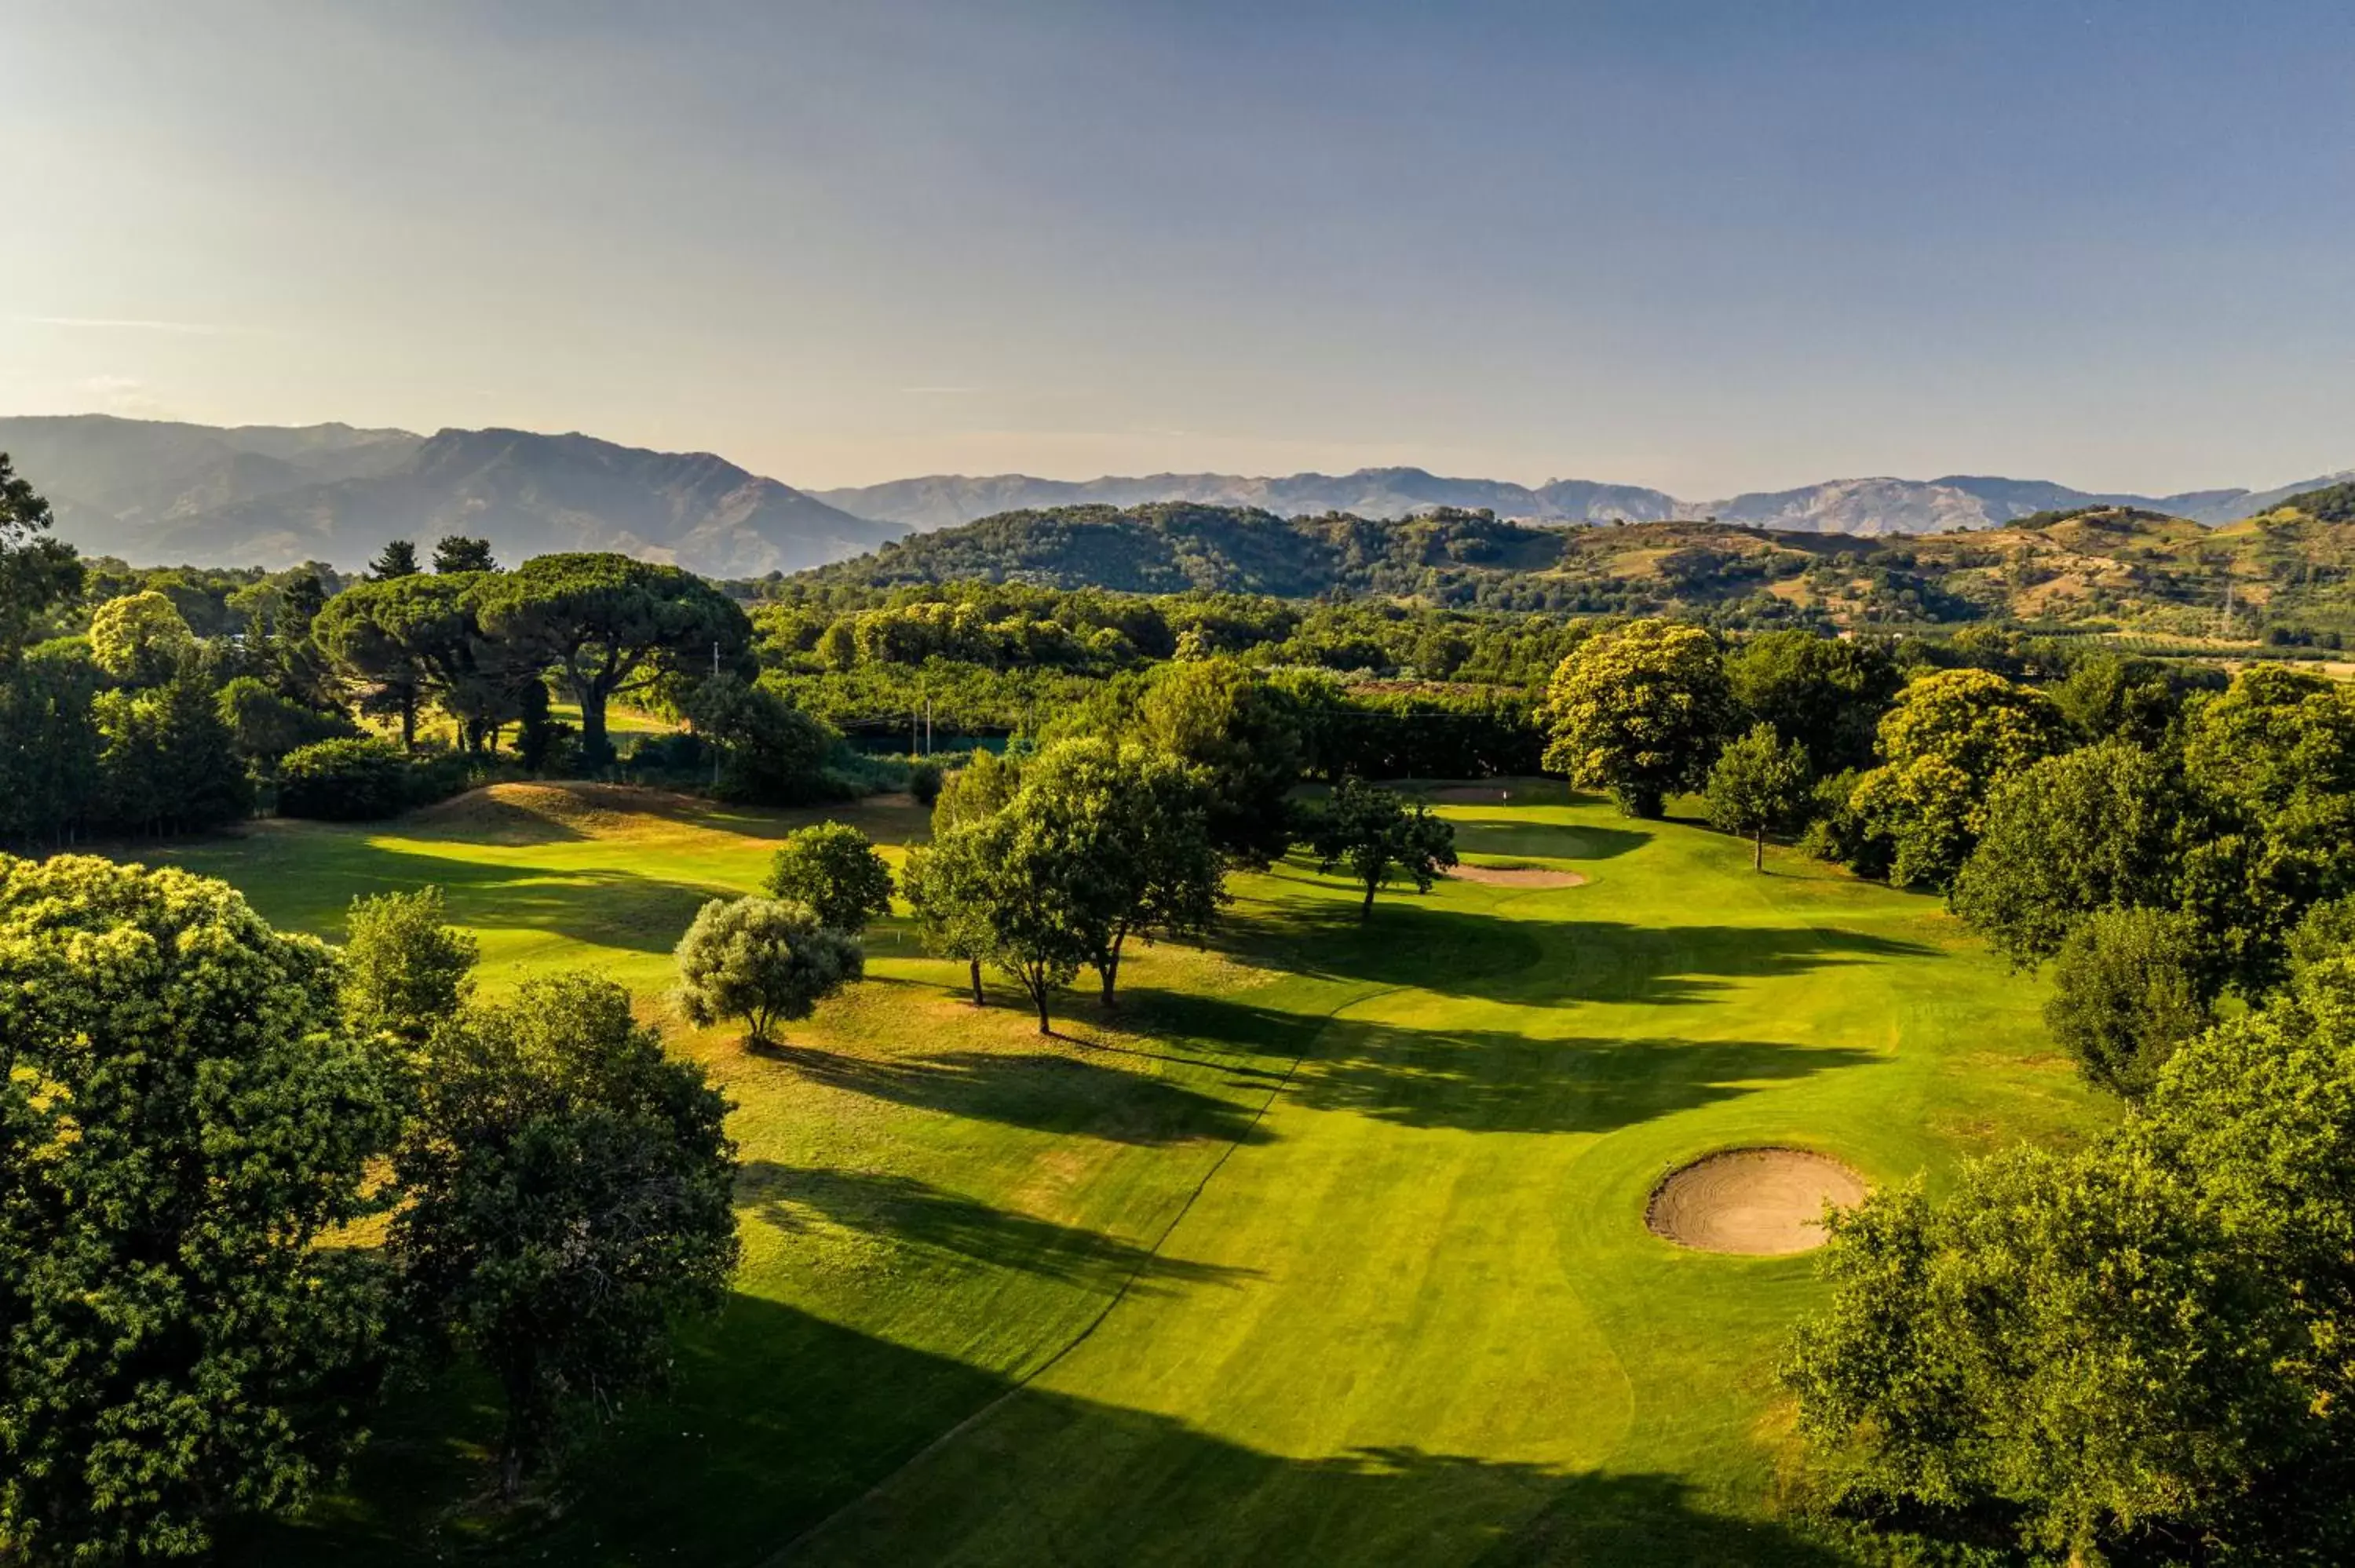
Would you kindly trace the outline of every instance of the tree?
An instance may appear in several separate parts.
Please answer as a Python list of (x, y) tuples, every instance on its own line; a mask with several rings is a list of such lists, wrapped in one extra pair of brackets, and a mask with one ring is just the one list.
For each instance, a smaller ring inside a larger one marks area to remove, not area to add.
[(365, 1214), (369, 1165), (389, 1149), (393, 1128), (377, 1066), (339, 1020), (335, 957), (314, 939), (273, 932), (229, 886), (174, 869), (150, 871), (78, 855), (35, 863), (0, 857), (0, 1556), (72, 1562), (199, 1554), (224, 1516), (293, 1510), (351, 1449), (379, 1372), (383, 1317), (364, 1254), (317, 1245), (329, 1232)]
[(845, 823), (828, 821), (788, 834), (773, 855), (763, 886), (772, 898), (805, 905), (815, 914), (821, 925), (856, 937), (870, 921), (889, 916), (894, 885), (890, 867), (865, 834)]
[(92, 720), (100, 743), (96, 778), (99, 814), (126, 832), (198, 831), (239, 819), (251, 808), (251, 785), (218, 705), (215, 694), (190, 661), (162, 685), (142, 691), (114, 690), (99, 693), (91, 706)]
[(1023, 768), (1020, 789), (1008, 808), (1025, 812), (1042, 836), (1055, 840), (1067, 864), (1062, 874), (1072, 921), (1084, 935), (1088, 963), (1098, 971), (1103, 1003), (1114, 1005), (1120, 967), (1128, 938), (1199, 939), (1206, 935), (1224, 897), (1221, 860), (1210, 827), (1216, 799), (1199, 771), (1172, 758), (1098, 739), (1060, 742)]
[(729, 1105), (697, 1065), (666, 1058), (657, 1034), (634, 1021), (627, 991), (593, 975), (573, 974), (526, 982), (510, 1003), (470, 1008), (462, 1027), (443, 1033), (421, 1079), (419, 1126), (396, 1164), (406, 1204), (393, 1215), (388, 1239), (406, 1316), (475, 1353), (505, 1394), (506, 1418), (499, 1444), (500, 1489), (510, 1499), (550, 1455), (570, 1408), (608, 1413), (623, 1394), (661, 1378), (671, 1324), (685, 1312), (715, 1310), (723, 1300), (739, 1253), (732, 1206), (735, 1149), (723, 1129)]
[(1788, 825), (1804, 810), (1809, 800), (1808, 754), (1797, 742), (1784, 743), (1773, 724), (1762, 722), (1724, 747), (1710, 771), (1706, 787), (1707, 811), (1710, 824), (1724, 832), (1752, 834), (1753, 841), (1753, 871), (1763, 871), (1763, 848), (1767, 832)]
[(975, 751), (966, 764), (946, 776), (930, 813), (930, 828), (936, 838), (958, 824), (993, 814), (1009, 803), (1021, 785), (1021, 763), (985, 749)]
[(1771, 723), (1779, 736), (1801, 746), (1813, 764), (1828, 770), (1871, 765), (1877, 720), (1902, 683), (1893, 661), (1878, 645), (1822, 636), (1806, 630), (1788, 630), (1764, 632), (1743, 642), (1724, 660), (1728, 683), (1735, 705), (1753, 722)]
[(1984, 670), (1960, 669), (1935, 672), (1913, 681), (1881, 721), (1878, 744), (1885, 764), (1859, 778), (1852, 799), (1855, 810), (1889, 848), (1891, 880), (1904, 885), (1943, 888), (1949, 885), (1977, 842), (1987, 793), (1998, 780), (2065, 747), (2066, 726), (2048, 697)]
[(729, 1017), (745, 1019), (753, 1043), (768, 1044), (774, 1023), (808, 1017), (818, 1003), (863, 976), (863, 950), (855, 932), (826, 924), (806, 904), (756, 897), (712, 901), (704, 906), (675, 949), (681, 1002), (690, 1020), (701, 1027)]
[(995, 932), (988, 916), (990, 868), (978, 860), (978, 841), (973, 833), (955, 833), (936, 826), (933, 843), (908, 851), (900, 883), (922, 940), (936, 954), (967, 961), (972, 1002), (977, 1007), (987, 1004), (983, 985), (983, 964), (994, 957)]
[(378, 556), (368, 563), (366, 569), (368, 580), (382, 582), (416, 575), (420, 570), (415, 545), (409, 540), (396, 539), (387, 543)]
[(94, 612), (90, 633), (92, 656), (101, 671), (120, 681), (135, 685), (155, 685), (162, 683), (197, 652), (197, 641), (179, 610), (165, 594), (150, 589), (108, 600)]
[(100, 795), (99, 741), (93, 710), (103, 679), (83, 647), (69, 641), (38, 646), (0, 671), (0, 732), (10, 743), (0, 747), (0, 842), (61, 846), (91, 816)]
[(551, 662), (581, 708), (582, 753), (593, 766), (611, 759), (605, 714), (609, 702), (667, 674), (683, 677), (741, 659), (751, 639), (751, 626), (736, 602), (681, 568), (611, 554), (563, 554), (533, 557), (513, 571), (480, 578), (479, 609), (485, 630), (537, 652), (539, 662)]
[(354, 737), (357, 732), (344, 715), (319, 712), (280, 694), (257, 676), (240, 675), (225, 683), (215, 694), (215, 708), (239, 755), (265, 768), (272, 767), (288, 752), (322, 740)]
[(1040, 799), (1019, 794), (1004, 810), (961, 824), (934, 841), (925, 891), (943, 890), (959, 900), (955, 921), (976, 936), (988, 959), (1019, 984), (1036, 1008), (1039, 1033), (1051, 1033), (1050, 1002), (1099, 951), (1100, 934), (1073, 897), (1073, 871), (1078, 860), (1068, 824)]
[(2115, 739), (2041, 759), (1996, 783), (1987, 800), (1984, 832), (1950, 890), (1953, 909), (2019, 964), (2033, 964), (2053, 955), (2078, 919), (2099, 909), (2171, 905), (2191, 810), (2177, 774), (2165, 761), (2126, 740)]
[(2097, 911), (2079, 923), (2059, 948), (2054, 992), (2045, 1006), (2045, 1019), (2055, 1041), (2077, 1058), (2089, 1080), (2129, 1098), (2139, 1098), (2150, 1089), (2162, 1065), (2179, 1045), (2209, 1024), (2215, 963), (2196, 922), (2181, 913), (2147, 908), (2113, 908)]
[(1933, 1205), (1916, 1187), (1884, 1192), (1834, 1219), (1825, 1262), (1833, 1298), (1796, 1340), (1785, 1372), (1835, 1500), (1885, 1518), (1902, 1510), (1934, 1528), (2009, 1520), (2032, 1552), (2078, 1561), (2339, 1562), (2355, 1551), (2355, 1455), (2344, 1430), (2355, 1381), (2342, 1350), (2355, 1319), (2355, 969), (2343, 960), (2319, 965), (2264, 1007), (2195, 1038), (2160, 1072), (2142, 1112), (2076, 1154), (2023, 1150), (1966, 1166), (1951, 1197)]
[(432, 569), (437, 576), (491, 572), (498, 569), (489, 543), (486, 539), (460, 535), (447, 535), (436, 543), (432, 554)]
[(7, 454), (0, 451), (0, 670), (13, 663), (32, 637), (32, 630), (50, 607), (80, 593), (83, 568), (72, 547), (47, 535), (52, 521), (49, 505), (25, 479), (16, 476)]
[(1425, 802), (1402, 800), (1398, 795), (1353, 778), (1344, 778), (1313, 821), (1311, 844), (1325, 873), (1345, 866), (1364, 890), (1359, 918), (1369, 918), (1378, 890), (1401, 877), (1412, 881), (1418, 893), (1426, 893), (1443, 869), (1457, 864), (1452, 824), (1432, 813)]
[(540, 682), (542, 664), (537, 651), (486, 631), (478, 614), (475, 588), (485, 577), (412, 574), (354, 585), (327, 602), (314, 622), (314, 637), (338, 670), (349, 678), (369, 683), (401, 717), (403, 747), (414, 748), (417, 707), (427, 697), (436, 697), (458, 722), (467, 750), (481, 750), (503, 722), (520, 715), (528, 686)]
[(687, 712), (696, 732), (721, 750), (722, 761), (715, 794), (725, 801), (773, 805), (802, 805), (840, 796), (826, 772), (827, 763), (842, 738), (835, 729), (764, 687), (747, 685), (731, 673), (704, 681), (687, 700)]
[(410, 892), (355, 897), (346, 914), (342, 1001), (350, 1026), (363, 1033), (389, 1035), (415, 1049), (424, 1046), (437, 1031), (455, 1022), (473, 995), (479, 945), (473, 937), (446, 924), (443, 891), (437, 885)]
[(1699, 784), (1733, 710), (1724, 669), (1713, 639), (1700, 627), (1647, 619), (1589, 638), (1561, 662), (1549, 685), (1546, 710), (1550, 736), (1542, 765), (1581, 788), (1608, 789), (1629, 817), (1650, 818), (1660, 816), (1667, 794)]
[(1164, 666), (1139, 705), (1134, 734), (1145, 746), (1202, 770), (1212, 800), (1210, 831), (1220, 850), (1238, 864), (1262, 867), (1283, 854), (1293, 836), (1287, 795), (1300, 777), (1301, 753), (1292, 715), (1281, 697), (1250, 669), (1231, 659), (1213, 658)]

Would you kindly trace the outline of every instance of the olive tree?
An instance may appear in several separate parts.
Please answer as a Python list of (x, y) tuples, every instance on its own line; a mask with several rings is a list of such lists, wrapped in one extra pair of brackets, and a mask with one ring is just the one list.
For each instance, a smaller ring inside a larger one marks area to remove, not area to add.
[(739, 1254), (733, 1211), (734, 1147), (723, 1128), (729, 1104), (697, 1065), (666, 1057), (655, 1033), (634, 1020), (626, 991), (596, 976), (576, 973), (527, 982), (510, 1001), (469, 1009), (463, 1026), (437, 1036), (430, 1071), (420, 1075), (417, 1127), (396, 1163), (405, 1203), (392, 1217), (388, 1238), (406, 1319), (474, 1354), (500, 1388), (506, 1410), (497, 1448), (500, 1491), (509, 1499), (553, 1456), (570, 1413), (609, 1414), (627, 1393), (662, 1380), (674, 1320), (722, 1304)]
[(867, 835), (847, 824), (829, 821), (789, 833), (773, 855), (763, 886), (772, 898), (805, 905), (825, 927), (856, 936), (870, 922), (890, 914), (894, 884), (890, 868)]
[(863, 950), (855, 934), (826, 924), (807, 905), (757, 897), (707, 902), (674, 950), (680, 1003), (692, 1022), (704, 1026), (724, 1018), (743, 1018), (754, 1044), (768, 1044), (775, 1023), (807, 1017), (819, 1002), (863, 976)]
[(1587, 639), (1561, 662), (1549, 685), (1545, 711), (1550, 735), (1542, 765), (1581, 788), (1608, 789), (1629, 817), (1651, 818), (1660, 815), (1667, 795), (1700, 784), (1733, 710), (1725, 670), (1714, 639), (1699, 626), (1645, 619)]
[(317, 1244), (366, 1212), (368, 1169), (389, 1150), (395, 1127), (378, 1064), (341, 1022), (336, 957), (315, 939), (273, 932), (229, 885), (174, 869), (151, 871), (76, 855), (34, 863), (0, 856), (0, 1558), (87, 1561), (200, 1554), (224, 1516), (295, 1510), (351, 1450), (377, 1381), (385, 1316), (365, 1255)]

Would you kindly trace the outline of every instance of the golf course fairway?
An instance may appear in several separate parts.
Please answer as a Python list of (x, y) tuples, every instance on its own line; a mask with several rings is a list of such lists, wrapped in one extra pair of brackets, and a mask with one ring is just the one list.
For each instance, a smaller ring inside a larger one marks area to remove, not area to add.
[[(389, 825), (256, 824), (242, 836), (131, 856), (225, 877), (274, 923), (336, 938), (352, 896), (437, 883), (483, 946), (482, 987), (580, 966), (627, 983), (676, 1051), (704, 1060), (734, 1102), (745, 1264), (726, 1315), (685, 1330), (673, 1388), (617, 1412), (539, 1504), (503, 1514), (484, 1504), (496, 1400), (462, 1367), (397, 1399), (345, 1492), (231, 1550), (250, 1563), (462, 1560), (645, 1564), (1834, 1563), (1789, 1515), (1800, 1459), (1774, 1369), (1793, 1324), (1822, 1297), (1809, 1257), (1711, 1254), (1651, 1234), (1646, 1203), (1665, 1174), (1716, 1150), (1788, 1149), (1826, 1154), (1871, 1185), (1946, 1181), (1958, 1160), (2020, 1139), (2065, 1144), (2105, 1117), (2043, 1034), (2037, 982), (2011, 972), (1928, 898), (1892, 892), (1785, 851), (1754, 874), (1748, 844), (1678, 821), (1636, 822), (1550, 783), (1514, 784), (1508, 801), (1445, 804), (1467, 861), (1581, 874), (1388, 890), (1360, 924), (1355, 890), (1297, 859), (1230, 881), (1235, 900), (1210, 947), (1137, 952), (1107, 1013), (1085, 977), (1046, 1038), (1002, 982), (984, 1010), (962, 998), (963, 967), (923, 956), (900, 917), (870, 931), (868, 980), (757, 1054), (725, 1029), (690, 1030), (666, 1002), (671, 948), (703, 899), (755, 889), (775, 838), (815, 814), (753, 812), (599, 787), (501, 785)], [(903, 797), (836, 810), (897, 855), (925, 821)]]

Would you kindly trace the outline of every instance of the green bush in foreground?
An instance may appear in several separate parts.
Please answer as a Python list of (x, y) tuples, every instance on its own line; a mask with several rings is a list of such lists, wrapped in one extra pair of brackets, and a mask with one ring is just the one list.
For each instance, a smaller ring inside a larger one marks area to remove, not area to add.
[(2308, 969), (2290, 993), (2185, 1045), (2162, 1069), (2143, 1113), (2082, 1153), (2021, 1150), (1968, 1167), (1953, 1196), (1934, 1205), (1916, 1187), (1881, 1194), (1836, 1220), (1824, 1266), (1835, 1290), (1830, 1308), (1801, 1332), (1785, 1370), (1838, 1502), (1872, 1517), (1908, 1517), (1942, 1533), (2003, 1527), (2031, 1549), (2080, 1561), (2347, 1562), (2355, 1541), (2355, 1366), (2345, 1351), (2355, 1332), (2355, 961), (2340, 959)]
[(0, 857), (0, 1559), (95, 1561), (201, 1554), (223, 1515), (297, 1508), (354, 1446), (378, 1374), (383, 1321), (360, 1255), (316, 1244), (365, 1210), (364, 1176), (394, 1134), (378, 1067), (339, 1019), (336, 958), (314, 939), (275, 933), (223, 883), (69, 855), (38, 863)]

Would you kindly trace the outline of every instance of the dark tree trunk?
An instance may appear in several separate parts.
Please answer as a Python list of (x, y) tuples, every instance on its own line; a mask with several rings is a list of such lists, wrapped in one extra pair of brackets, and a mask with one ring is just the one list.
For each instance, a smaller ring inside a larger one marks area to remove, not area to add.
[(1764, 827), (1760, 826), (1755, 832), (1753, 849), (1753, 871), (1763, 872), (1763, 853), (1764, 832)]
[(581, 708), (581, 729), (582, 761), (591, 768), (602, 768), (611, 759), (607, 736), (605, 693), (592, 684), (585, 684), (576, 692)]
[(986, 1006), (983, 985), (982, 964), (978, 958), (969, 959), (969, 975), (973, 1003), (977, 1007)]
[(415, 747), (416, 717), (418, 703), (417, 693), (412, 686), (402, 691), (400, 712), (402, 745), (404, 751), (413, 751)]
[(1038, 1032), (1043, 1035), (1052, 1035), (1052, 1031), (1045, 990), (1043, 986), (1035, 989), (1033, 993), (1038, 1012)]
[(1366, 884), (1360, 912), (1360, 922), (1369, 919), (1371, 910), (1373, 906), (1379, 884), (1369, 881)]

